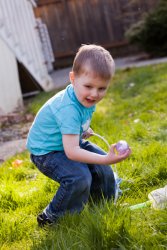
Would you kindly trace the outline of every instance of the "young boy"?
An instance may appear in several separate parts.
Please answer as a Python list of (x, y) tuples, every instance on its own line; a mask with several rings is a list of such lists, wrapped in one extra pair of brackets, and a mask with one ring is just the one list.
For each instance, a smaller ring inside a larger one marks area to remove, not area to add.
[(89, 127), (93, 112), (95, 111), (95, 106), (105, 95), (110, 82), (114, 74), (115, 67), (114, 62), (109, 52), (100, 46), (94, 45), (83, 45), (80, 48), (74, 60), (72, 71), (69, 75), (71, 84), (64, 90), (60, 92), (47, 101), (43, 107), (39, 111), (29, 131), (27, 142), (27, 147), (31, 153), (31, 160), (43, 174), (60, 183), (60, 187), (50, 203), (37, 218), (38, 224), (42, 226), (46, 224), (50, 224), (57, 221), (58, 218), (64, 215), (67, 211), (71, 213), (80, 212), (87, 202), (90, 195), (95, 198), (113, 199), (115, 195), (115, 180), (112, 169), (109, 164), (117, 163), (127, 158), (132, 151), (128, 148), (125, 153), (117, 156), (114, 152), (115, 144), (111, 145), (110, 151), (107, 154), (94, 144), (85, 140), (91, 136), (94, 131)]

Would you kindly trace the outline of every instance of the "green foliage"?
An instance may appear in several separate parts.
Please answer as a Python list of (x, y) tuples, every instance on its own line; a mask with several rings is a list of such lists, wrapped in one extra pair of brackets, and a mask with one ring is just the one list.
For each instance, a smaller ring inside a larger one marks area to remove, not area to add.
[(160, 0), (159, 3), (155, 9), (155, 10), (149, 13), (141, 20), (137, 23), (131, 26), (129, 30), (125, 33), (130, 42), (138, 45), (147, 52), (155, 56), (166, 56), (167, 52), (167, 1), (165, 0)]
[[(153, 66), (123, 70), (117, 72), (112, 84), (106, 96), (97, 106), (97, 110), (94, 115), (92, 123), (92, 128), (98, 133), (105, 137), (111, 144), (121, 139), (125, 139), (132, 148), (133, 153), (130, 158), (116, 165), (119, 176), (124, 179), (121, 185), (123, 193), (115, 206), (111, 201), (102, 201), (98, 204), (88, 203), (82, 213), (73, 215), (67, 214), (54, 226), (43, 229), (37, 227), (36, 215), (49, 203), (58, 188), (58, 184), (41, 174), (29, 160), (29, 153), (26, 151), (13, 157), (2, 164), (0, 168), (0, 249), (5, 250), (11, 249), (42, 250), (46, 249), (65, 250), (94, 250), (129, 249), (136, 250), (140, 249), (151, 250), (149, 249), (165, 250), (167, 245), (167, 210), (155, 210), (148, 208), (131, 211), (127, 208), (132, 205), (144, 202), (148, 200), (148, 193), (158, 188), (165, 186), (167, 182), (167, 170), (166, 161), (167, 149), (166, 145), (167, 139), (167, 119), (166, 115), (167, 99), (167, 74), (166, 72), (167, 64), (163, 64)], [(43, 93), (34, 99), (29, 106), (30, 110), (35, 113), (46, 100), (55, 93)], [(92, 137), (92, 141), (107, 150), (103, 142), (98, 138)], [(16, 166), (12, 163), (17, 159), (22, 161), (21, 165)]]

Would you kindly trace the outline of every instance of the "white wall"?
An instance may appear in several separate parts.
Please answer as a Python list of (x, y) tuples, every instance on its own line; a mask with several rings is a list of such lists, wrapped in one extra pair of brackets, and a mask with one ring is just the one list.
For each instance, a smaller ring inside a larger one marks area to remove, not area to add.
[[(0, 0), (0, 37), (8, 46), (14, 54), (19, 62), (23, 64), (24, 66), (42, 88), (43, 90), (48, 91), (54, 88), (53, 80), (48, 73), (48, 63), (51, 66), (53, 60), (53, 56), (49, 56), (46, 59), (43, 49), (49, 46), (44, 46), (44, 42), (45, 38), (48, 39), (50, 38), (46, 36), (46, 32), (42, 32), (43, 29), (40, 28), (34, 14), (32, 3), (35, 1), (23, 0)], [(43, 41), (42, 43), (40, 38), (42, 34)], [(48, 52), (51, 55), (51, 47)], [(47, 60), (51, 60), (50, 62)]]
[(22, 96), (20, 86), (18, 75), (18, 72), (16, 58), (3, 41), (0, 38), (0, 115), (3, 115), (9, 113), (13, 111), (17, 108), (22, 106), (23, 104)]

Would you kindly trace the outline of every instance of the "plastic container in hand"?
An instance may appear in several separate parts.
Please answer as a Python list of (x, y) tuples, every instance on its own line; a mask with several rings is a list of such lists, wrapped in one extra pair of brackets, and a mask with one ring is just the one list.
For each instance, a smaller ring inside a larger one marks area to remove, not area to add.
[(117, 142), (116, 147), (115, 147), (117, 152), (120, 154), (121, 154), (125, 153), (128, 148), (129, 150), (129, 146), (128, 143), (124, 140), (119, 140), (121, 141)]

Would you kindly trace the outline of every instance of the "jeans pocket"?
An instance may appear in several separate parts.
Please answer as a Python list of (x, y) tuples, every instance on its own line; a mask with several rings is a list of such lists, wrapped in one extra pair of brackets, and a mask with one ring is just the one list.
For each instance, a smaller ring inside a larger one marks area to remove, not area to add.
[(41, 172), (46, 175), (47, 169), (47, 165), (45, 164), (47, 156), (48, 155), (39, 155), (41, 156), (32, 155), (31, 153), (30, 157), (32, 161), (40, 171)]
[(55, 181), (60, 182), (60, 176), (59, 178), (60, 172), (60, 167), (57, 161), (58, 156), (57, 153), (58, 152), (52, 152), (48, 154), (43, 158), (38, 160), (42, 161), (38, 164), (38, 168), (43, 174), (52, 179)]

